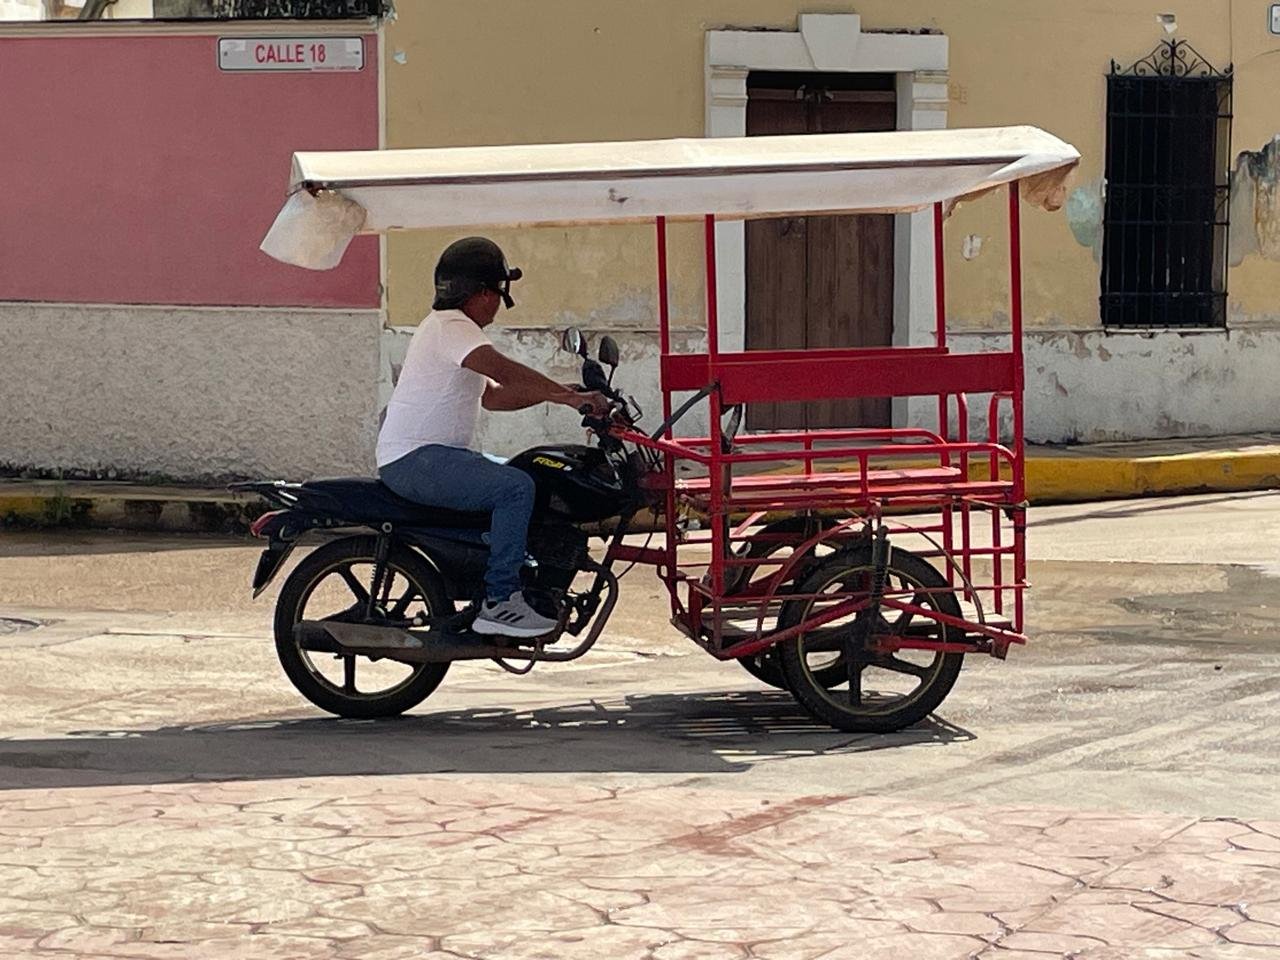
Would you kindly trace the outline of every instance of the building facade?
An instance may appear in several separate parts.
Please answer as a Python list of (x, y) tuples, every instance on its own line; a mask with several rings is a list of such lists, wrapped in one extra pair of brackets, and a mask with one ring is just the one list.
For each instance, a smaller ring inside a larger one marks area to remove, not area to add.
[[(1133, 0), (1066, 4), (1044, 0), (841, 0), (661, 0), (627, 5), (575, 0), (440, 0), (402, 3), (376, 34), (376, 139), (392, 148), (1035, 124), (1075, 144), (1084, 157), (1064, 211), (1023, 216), (1029, 439), (1056, 443), (1280, 431), (1270, 372), (1280, 360), (1280, 240), (1276, 202), (1280, 12), (1261, 0), (1195, 0), (1157, 9)], [(244, 381), (207, 384), (187, 436), (136, 459), (148, 472), (177, 476), (370, 469), (375, 425), (414, 327), (429, 308), (431, 266), (457, 231), (394, 234), (379, 243), (377, 302), (245, 304), (239, 331), (280, 382), (252, 386), (255, 406), (267, 398), (281, 410), (268, 432), (245, 428)], [(719, 227), (722, 348), (924, 342), (933, 330), (933, 251), (928, 214), (888, 217), (787, 219)], [(567, 324), (620, 339), (625, 364), (618, 377), (656, 409), (656, 298), (652, 231), (637, 226), (498, 231), (494, 235), (526, 273), (495, 340), (519, 359), (568, 377), (574, 366), (555, 346)], [(947, 223), (948, 312), (958, 351), (999, 347), (1008, 328), (1008, 252), (1000, 197), (960, 205)], [(78, 453), (88, 432), (108, 429), (95, 412), (128, 401), (127, 391), (101, 379), (95, 401), (78, 403), (58, 442), (27, 438), (17, 456), (0, 442), (0, 463), (67, 469), (134, 468), (119, 445), (95, 459)], [(685, 344), (697, 344), (702, 326), (702, 261), (697, 230), (673, 231), (672, 305)], [(483, 442), (497, 453), (577, 431), (571, 411), (540, 410), (486, 419)], [(905, 404), (756, 411), (748, 425), (910, 422), (916, 412)], [(53, 305), (0, 304), (5, 332), (74, 324), (84, 307), (56, 300)], [(162, 296), (150, 307), (100, 303), (126, 331), (175, 302)], [(171, 325), (163, 327), (176, 370), (200, 362)], [(203, 469), (181, 447), (223, 445), (215, 468)], [(287, 172), (276, 152), (262, 158), (261, 177), (281, 183)], [(38, 393), (47, 402), (76, 386), (50, 377)], [(290, 358), (304, 348), (312, 369), (290, 369)], [(305, 416), (323, 390), (325, 417)], [(5, 289), (0, 267), (0, 301), (31, 300)], [(330, 283), (319, 274), (287, 284)], [(81, 350), (74, 362), (83, 368), (95, 359)], [(297, 148), (316, 146), (299, 131)]]

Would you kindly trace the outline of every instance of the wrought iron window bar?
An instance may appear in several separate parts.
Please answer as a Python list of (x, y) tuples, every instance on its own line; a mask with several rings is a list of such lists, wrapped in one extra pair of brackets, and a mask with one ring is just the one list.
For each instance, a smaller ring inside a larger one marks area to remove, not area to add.
[(1226, 296), (1232, 67), (1218, 71), (1185, 40), (1170, 39), (1127, 68), (1112, 60), (1107, 89), (1107, 151), (1101, 310), (1105, 327), (1220, 327), (1226, 325)]

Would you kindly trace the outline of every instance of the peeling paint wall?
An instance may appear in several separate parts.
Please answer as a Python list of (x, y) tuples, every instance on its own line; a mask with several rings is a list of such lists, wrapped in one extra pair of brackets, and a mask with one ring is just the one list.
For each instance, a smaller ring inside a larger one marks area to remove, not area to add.
[(1095, 179), (1089, 183), (1078, 187), (1071, 192), (1064, 208), (1064, 214), (1076, 243), (1090, 250), (1095, 262), (1100, 264), (1103, 244), (1103, 224), (1105, 209), (1104, 187), (1102, 179)]
[[(1247, 329), (1210, 333), (1155, 332), (1144, 335), (1110, 335), (1100, 331), (1032, 332), (1026, 339), (1026, 437), (1032, 443), (1081, 443), (1270, 432), (1280, 431), (1280, 414), (1276, 402), (1276, 370), (1280, 362), (1280, 329)], [(1008, 349), (1008, 336), (971, 334), (957, 337), (956, 350), (968, 352)], [(971, 432), (986, 435), (986, 398), (970, 397)], [(923, 427), (937, 425), (934, 404), (912, 404), (912, 422)], [(1007, 405), (1002, 412), (1002, 435), (1010, 435)]]
[(1239, 266), (1251, 255), (1275, 261), (1280, 260), (1280, 134), (1260, 150), (1240, 152), (1231, 175), (1230, 232), (1230, 260), (1232, 266)]
[[(125, 477), (156, 476), (193, 480), (239, 476), (300, 478), (319, 475), (372, 474), (376, 427), (414, 328), (383, 328), (378, 312), (212, 310), (0, 304), (0, 327), (14, 335), (0, 362), (0, 464)], [(1100, 331), (1033, 331), (1027, 338), (1027, 437), (1033, 442), (1084, 442), (1273, 431), (1280, 428), (1273, 373), (1280, 365), (1280, 328), (1201, 334), (1106, 335)], [(570, 409), (545, 407), (482, 417), (479, 440), (484, 449), (507, 455), (539, 443), (581, 439), (579, 419)], [(649, 331), (612, 331), (623, 352), (615, 382), (639, 399), (649, 427), (661, 422), (656, 338)], [(559, 349), (557, 329), (505, 327), (491, 331), (497, 348), (566, 382), (578, 378), (579, 363)], [(976, 333), (955, 338), (960, 352), (1007, 349), (1007, 336)], [(936, 407), (932, 400), (911, 403), (911, 422), (933, 427)], [(970, 397), (973, 435), (985, 434), (985, 397)], [(682, 434), (706, 434), (705, 405), (681, 424)], [(675, 349), (692, 352), (706, 347), (699, 333), (676, 333)], [(594, 346), (602, 330), (586, 330)]]

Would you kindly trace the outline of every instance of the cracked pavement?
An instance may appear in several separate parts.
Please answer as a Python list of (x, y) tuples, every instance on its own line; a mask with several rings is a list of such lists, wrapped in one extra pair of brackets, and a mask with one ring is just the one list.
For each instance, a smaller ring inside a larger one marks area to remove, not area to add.
[(414, 715), (389, 723), (337, 721), (317, 713), (287, 686), (268, 643), (269, 601), (249, 602), (245, 586), (257, 548), (243, 542), (78, 534), (0, 535), (0, 622), (38, 622), (0, 635), (5, 682), (0, 717), (0, 958), (357, 960), (605, 957), (644, 960), (999, 959), (1280, 958), (1280, 729), (1280, 567), (1269, 553), (1280, 532), (1280, 496), (1256, 494), (1034, 510), (1032, 643), (1005, 662), (968, 663), (953, 695), (927, 724), (889, 737), (841, 735), (807, 721), (784, 696), (674, 637), (653, 581), (639, 571), (627, 579), (616, 622), (600, 649), (579, 663), (512, 677), (491, 666), (457, 667)]

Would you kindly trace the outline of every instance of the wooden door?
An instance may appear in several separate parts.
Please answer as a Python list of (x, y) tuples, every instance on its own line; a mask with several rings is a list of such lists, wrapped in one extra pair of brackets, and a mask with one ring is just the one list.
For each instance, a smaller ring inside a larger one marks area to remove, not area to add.
[[(894, 220), (891, 214), (781, 218), (749, 221), (746, 226), (746, 347), (750, 350), (888, 346), (892, 344)], [(804, 86), (754, 75), (748, 91), (747, 135), (764, 135), (892, 130), (896, 125), (896, 105), (891, 76), (832, 78), (845, 86), (870, 86), (874, 89), (831, 89), (821, 77), (804, 77)], [(890, 398), (864, 398), (807, 403), (757, 404), (749, 411), (748, 426), (752, 429), (888, 426), (891, 418)]]

